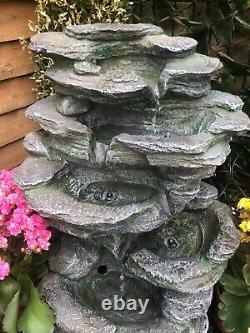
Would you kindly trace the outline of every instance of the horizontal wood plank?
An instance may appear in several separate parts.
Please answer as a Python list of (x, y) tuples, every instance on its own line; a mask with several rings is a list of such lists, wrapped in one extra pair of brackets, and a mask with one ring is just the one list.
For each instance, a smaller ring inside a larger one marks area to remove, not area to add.
[(25, 1), (12, 1), (0, 2), (0, 42), (4, 42), (9, 41), (16, 40), (20, 38), (28, 38), (32, 36), (33, 32), (29, 28), (28, 24), (29, 20), (35, 21), (36, 17), (35, 8), (37, 7), (33, 1), (23, 0)]
[(34, 81), (30, 79), (30, 75), (22, 76), (17, 78), (1, 81), (0, 82), (0, 94), (1, 98), (0, 109), (0, 114), (2, 114), (18, 109), (25, 107), (33, 103), (36, 99), (36, 93), (34, 90), (35, 85)]
[(23, 147), (23, 139), (22, 139), (15, 142), (9, 144), (1, 148), (0, 149), (0, 169), (10, 169), (15, 167), (22, 163), (24, 160), (28, 155), (28, 154)]
[(28, 51), (23, 49), (23, 47), (18, 40), (10, 42), (0, 43), (0, 81), (3, 80), (12, 78), (32, 73), (34, 70), (34, 66), (32, 62), (32, 58)]
[(25, 109), (20, 109), (0, 116), (0, 147), (1, 147), (24, 137), (27, 133), (38, 130), (39, 126), (31, 120), (25, 116)]

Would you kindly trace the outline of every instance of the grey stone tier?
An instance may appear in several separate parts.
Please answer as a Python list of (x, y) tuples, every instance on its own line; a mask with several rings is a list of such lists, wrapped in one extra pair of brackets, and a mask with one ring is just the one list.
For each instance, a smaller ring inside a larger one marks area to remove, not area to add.
[(164, 318), (148, 320), (140, 324), (132, 324), (128, 325), (120, 323), (112, 323), (104, 317), (96, 314), (89, 306), (76, 302), (76, 298), (72, 295), (70, 286), (67, 280), (57, 275), (51, 273), (44, 279), (40, 285), (40, 289), (50, 307), (55, 310), (57, 315), (56, 317), (57, 333), (66, 333), (70, 332), (75, 333), (98, 333), (102, 332), (107, 333), (116, 333), (120, 332), (129, 333), (189, 333), (189, 332), (206, 333), (208, 328), (208, 321), (206, 316), (200, 317), (184, 323), (181, 325), (172, 322)]
[(194, 293), (207, 290), (213, 287), (220, 277), (227, 261), (232, 255), (239, 245), (239, 234), (235, 231), (235, 227), (229, 209), (226, 205), (216, 202), (207, 209), (203, 211), (183, 212), (176, 215), (165, 224), (154, 232), (137, 242), (139, 248), (145, 244), (145, 248), (136, 251), (130, 255), (126, 263), (126, 267), (139, 277), (143, 277), (154, 285), (165, 288), (177, 290), (184, 293)]
[(118, 57), (130, 55), (141, 54), (159, 56), (162, 58), (177, 57), (181, 57), (193, 53), (198, 43), (193, 38), (177, 37), (172, 37), (165, 35), (149, 35), (142, 38), (130, 41), (116, 40), (116, 39), (108, 41), (93, 41), (86, 39), (79, 40), (74, 36), (68, 36), (67, 34), (60, 32), (50, 32), (48, 33), (42, 33), (31, 38), (31, 42), (29, 47), (32, 51), (51, 56), (53, 58), (57, 56), (76, 61), (94, 61), (103, 59), (107, 59), (111, 57)]
[[(58, 93), (67, 94), (100, 103), (119, 104), (126, 102), (137, 102), (142, 99), (154, 102), (158, 95), (163, 96), (172, 92), (178, 95), (198, 98), (208, 94), (210, 90), (210, 78), (214, 74), (221, 68), (221, 62), (216, 58), (212, 58), (196, 53), (185, 58), (170, 60), (165, 60), (158, 57), (152, 58), (152, 56), (143, 58), (138, 55), (133, 55), (125, 57), (116, 57), (104, 60), (100, 62), (98, 72), (90, 72), (89, 67), (86, 71), (86, 62), (77, 64), (73, 66), (69, 63), (66, 68), (63, 64), (54, 65), (48, 72), (47, 75), (53, 82)], [(197, 64), (197, 67), (192, 68), (192, 64)]]
[(162, 96), (165, 93), (170, 91), (182, 95), (186, 95), (192, 97), (200, 97), (208, 94), (210, 87), (210, 79), (212, 75), (219, 71), (222, 67), (220, 60), (216, 58), (212, 58), (201, 54), (196, 53), (183, 59), (175, 59), (167, 61), (166, 65), (160, 77), (159, 89)]
[(165, 33), (161, 28), (153, 25), (143, 24), (126, 24), (126, 25), (118, 23), (116, 24), (105, 24), (100, 24), (73, 25), (66, 27), (66, 34), (70, 36), (74, 37), (78, 39), (84, 39), (105, 41), (120, 40), (128, 40), (128, 41), (146, 36), (147, 35), (156, 35)]
[[(62, 221), (61, 227), (63, 231), (70, 230), (71, 226), (76, 228), (79, 232), (83, 229), (99, 231), (106, 231), (107, 233), (116, 232), (120, 232), (125, 233), (129, 232), (133, 233), (146, 232), (152, 230), (165, 222), (166, 218), (165, 204), (166, 198), (162, 195), (158, 194), (140, 203), (132, 203), (122, 206), (108, 206), (83, 202), (78, 202), (65, 193), (56, 186), (48, 185), (49, 186), (25, 191), (27, 200), (30, 207), (37, 211), (43, 216), (53, 220)], [(46, 196), (46, 201), (43, 200)]]
[(19, 184), (20, 187), (24, 190), (28, 188), (33, 187), (44, 185), (49, 183), (59, 171), (63, 169), (65, 165), (65, 161), (50, 161), (43, 157), (37, 158), (39, 157), (28, 157), (21, 166), (16, 169), (14, 176), (15, 181)]
[[(38, 102), (28, 108), (25, 114), (41, 126), (42, 131), (28, 134), (24, 141), (24, 146), (31, 156), (14, 171), (14, 178), (23, 190), (29, 206), (47, 219), (56, 234), (53, 254), (49, 258), (50, 273), (40, 282), (40, 290), (44, 298), (56, 315), (55, 333), (208, 333), (207, 311), (211, 302), (213, 286), (220, 278), (239, 244), (239, 236), (228, 207), (218, 201), (218, 190), (203, 180), (213, 175), (217, 167), (224, 162), (230, 151), (231, 136), (240, 135), (250, 129), (250, 119), (242, 112), (243, 102), (239, 97), (211, 89), (210, 81), (222, 68), (218, 59), (195, 53), (197, 43), (193, 38), (167, 36), (161, 28), (148, 24), (98, 24), (67, 27), (65, 31), (41, 33), (31, 38), (30, 50), (53, 58), (53, 64), (45, 75), (51, 79), (56, 94)], [(115, 296), (126, 304), (123, 310), (113, 308)], [(107, 310), (103, 309), (103, 301), (108, 298), (113, 305)], [(147, 306), (140, 312), (139, 300)]]
[[(214, 102), (212, 98), (217, 94), (211, 92), (211, 99), (200, 101), (196, 99), (194, 109), (187, 109), (192, 106), (192, 102), (186, 101), (186, 107), (181, 99), (175, 110), (171, 99), (169, 105), (167, 100), (161, 103), (158, 110), (154, 108), (136, 113), (117, 107), (93, 107), (78, 117), (68, 117), (57, 112), (56, 107), (58, 100), (51, 97), (41, 101), (28, 108), (26, 115), (40, 124), (47, 133), (46, 135), (40, 134), (41, 139), (36, 143), (40, 146), (42, 141), (53, 150), (62, 152), (72, 157), (73, 161), (83, 160), (100, 163), (115, 164), (146, 165), (177, 167), (188, 163), (189, 167), (198, 168), (204, 165), (219, 165), (223, 163), (228, 152), (228, 147), (226, 143), (233, 133), (243, 132), (249, 128), (249, 118), (240, 110), (241, 100), (231, 98), (220, 103), (218, 92)], [(64, 137), (68, 140), (68, 146), (72, 145), (72, 150), (65, 153), (65, 148), (61, 142)], [(232, 104), (238, 111), (233, 112), (228, 111)], [(46, 146), (42, 150), (47, 154)], [(131, 162), (127, 157), (131, 154)], [(221, 99), (226, 96), (222, 93)], [(32, 145), (34, 150), (35, 139)], [(206, 108), (206, 102), (210, 107)]]

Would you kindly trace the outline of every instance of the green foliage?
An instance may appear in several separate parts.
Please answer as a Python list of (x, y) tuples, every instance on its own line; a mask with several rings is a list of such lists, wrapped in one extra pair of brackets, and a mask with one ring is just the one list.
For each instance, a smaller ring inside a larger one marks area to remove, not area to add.
[(249, 255), (245, 255), (245, 250), (241, 247), (235, 257), (231, 260), (230, 264), (226, 273), (224, 273), (220, 281), (220, 283), (224, 290), (220, 296), (219, 311), (219, 315), (220, 319), (224, 321), (224, 326), (227, 332), (242, 333), (248, 333), (248, 329), (250, 329), (250, 283), (249, 285), (250, 277), (250, 269), (249, 271), (250, 263), (250, 259)]
[(18, 314), (19, 310), (20, 302), (20, 289), (18, 289), (18, 290), (14, 296), (8, 304), (5, 311), (4, 315), (3, 324), (3, 328), (4, 332), (11, 333), (16, 333), (17, 331)]
[(6, 308), (11, 301), (19, 290), (19, 283), (14, 279), (10, 277), (9, 277), (4, 280), (0, 282), (0, 320), (4, 316)]
[(237, 296), (230, 293), (225, 290), (221, 296), (220, 312), (219, 310), (220, 317), (224, 322), (224, 326), (227, 332), (244, 333), (248, 333), (250, 328), (250, 315), (249, 317), (250, 309), (250, 292), (248, 296)]
[(25, 309), (18, 322), (18, 330), (24, 333), (53, 333), (54, 329), (54, 312), (51, 310), (49, 308), (45, 302), (41, 300), (37, 290), (29, 278), (24, 275), (21, 280), (22, 286), (26, 293), (27, 303)]
[(0, 320), (3, 332), (8, 333), (15, 333), (19, 332), (28, 333), (52, 333), (54, 329), (54, 323), (55, 321), (53, 312), (44, 301), (42, 301), (39, 294), (32, 281), (39, 281), (48, 271), (46, 262), (50, 253), (46, 253), (31, 255), (27, 255), (23, 261), (16, 263), (11, 272), (11, 276), (0, 282)]
[(222, 332), (217, 330), (219, 329), (214, 328), (216, 327), (210, 326), (208, 332), (209, 333), (220, 333)]
[(248, 256), (250, 255), (246, 256), (246, 263), (243, 268), (243, 275), (245, 282), (249, 289), (250, 289), (250, 256)]
[[(68, 25), (73, 24), (82, 24), (98, 22), (105, 22), (109, 23), (116, 22), (126, 22), (130, 17), (132, 8), (130, 0), (36, 0), (37, 4), (37, 17), (38, 19), (36, 24), (31, 23), (30, 27), (34, 32), (61, 31)], [(33, 59), (36, 65), (36, 68), (34, 78), (36, 82), (38, 95), (41, 98), (45, 97), (53, 93), (50, 81), (45, 76), (45, 71), (52, 63), (51, 59), (36, 54)]]

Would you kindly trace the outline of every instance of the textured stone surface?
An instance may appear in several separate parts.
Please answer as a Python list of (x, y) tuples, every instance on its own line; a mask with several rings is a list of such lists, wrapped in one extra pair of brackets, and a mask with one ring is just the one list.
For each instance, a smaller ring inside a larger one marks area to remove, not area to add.
[[(107, 272), (102, 274), (101, 266), (92, 274), (90, 278), (74, 283), (72, 288), (74, 294), (83, 305), (87, 305), (94, 309), (102, 316), (120, 325), (144, 324), (146, 322), (151, 323), (156, 321), (159, 316), (160, 304), (159, 305), (160, 300), (157, 288), (143, 280), (137, 279), (134, 278), (121, 273), (108, 265), (106, 266)], [(118, 311), (111, 309), (108, 311), (102, 308), (102, 300), (108, 298), (113, 299), (115, 295), (124, 299), (136, 299), (140, 298), (144, 303), (147, 298), (148, 300), (148, 305), (144, 313), (139, 314), (138, 309), (132, 310), (127, 310), (126, 308), (122, 311)]]
[(89, 103), (87, 101), (78, 99), (71, 96), (58, 95), (54, 95), (53, 102), (55, 106), (57, 111), (62, 114), (68, 116), (73, 116), (78, 115), (84, 113), (88, 111), (90, 107)]
[[(166, 213), (164, 203), (165, 199), (158, 194), (150, 199), (140, 203), (135, 203), (123, 206), (109, 206), (94, 204), (86, 202), (80, 202), (63, 192), (54, 185), (49, 185), (42, 188), (26, 191), (26, 196), (28, 204), (35, 210), (39, 212), (43, 216), (52, 219), (58, 220), (70, 230), (70, 226), (76, 226), (80, 229), (89, 229), (110, 232), (114, 230), (121, 232), (133, 232), (135, 233), (149, 231), (164, 223), (166, 219)], [(46, 201), (43, 200), (45, 195)]]
[(13, 176), (18, 185), (23, 189), (27, 189), (32, 188), (38, 186), (42, 186), (50, 182), (53, 178), (59, 171), (63, 169), (65, 162), (63, 161), (50, 161), (45, 158), (41, 157), (28, 157), (23, 164), (14, 170)]
[(237, 96), (224, 92), (217, 91), (215, 90), (211, 90), (209, 94), (205, 96), (198, 100), (194, 101), (194, 106), (200, 105), (201, 106), (203, 105), (205, 108), (217, 106), (225, 109), (229, 111), (238, 111), (242, 110), (243, 105), (243, 101)]
[(97, 24), (75, 25), (71, 25), (66, 28), (66, 34), (74, 37), (80, 39), (99, 40), (103, 41), (114, 40), (129, 40), (139, 38), (146, 35), (151, 35), (160, 34), (164, 31), (160, 27), (148, 24), (126, 24), (126, 25), (118, 23), (114, 24), (110, 24), (108, 23), (104, 24), (96, 23)]
[(162, 305), (163, 313), (166, 318), (173, 321), (173, 317), (177, 322), (185, 322), (193, 319), (201, 317), (207, 312), (212, 300), (213, 293), (212, 289), (206, 291), (193, 294), (187, 294), (177, 293), (168, 289), (164, 294), (164, 297)]
[(164, 167), (169, 167), (174, 168), (172, 167), (180, 168), (178, 167), (195, 168), (200, 168), (206, 166), (216, 166), (220, 165), (224, 163), (228, 154), (229, 154), (230, 150), (229, 144), (224, 142), (220, 142), (222, 143), (218, 143), (210, 148), (206, 152), (199, 154), (191, 154), (193, 155), (171, 153), (167, 154), (155, 153), (148, 153), (147, 158), (150, 164), (155, 166)]
[(124, 144), (130, 148), (134, 149), (142, 153), (152, 153), (164, 154), (171, 153), (194, 154), (198, 154), (206, 152), (211, 146), (220, 140), (220, 137), (207, 133), (200, 133), (200, 134), (189, 136), (174, 136), (167, 138), (163, 137), (151, 136), (139, 136), (133, 135), (123, 134), (116, 136), (115, 140), (119, 142)]
[(57, 156), (58, 154), (62, 156), (62, 158), (71, 160), (77, 162), (88, 161), (94, 159), (93, 144), (93, 133), (91, 129), (72, 118), (63, 115), (57, 112), (54, 105), (52, 96), (44, 99), (29, 107), (26, 112), (26, 115), (35, 121), (39, 123), (41, 127), (45, 130), (40, 136), (43, 144), (51, 150), (52, 155)]
[[(186, 206), (189, 207), (189, 205), (199, 194), (202, 188), (201, 183), (201, 179), (207, 178), (213, 175), (215, 170), (215, 166), (204, 166), (200, 168), (188, 168), (183, 167), (173, 168), (164, 167), (160, 169), (160, 174), (164, 181), (164, 186), (170, 207), (170, 211), (174, 214), (182, 211)], [(210, 205), (211, 201), (208, 200), (208, 205), (205, 205), (204, 209), (205, 208)]]
[(149, 189), (158, 189), (159, 183), (161, 181), (152, 170), (148, 169), (147, 170), (135, 169), (130, 169), (121, 167), (119, 168), (108, 167), (104, 168), (94, 167), (82, 167), (78, 165), (73, 164), (69, 164), (70, 171), (65, 180), (68, 185), (77, 186), (76, 193), (81, 188), (85, 188), (92, 183), (109, 182), (113, 182), (131, 185), (131, 193), (132, 191), (132, 185), (145, 185), (149, 187)]
[[(81, 121), (89, 127), (95, 126), (96, 139), (99, 145), (103, 145), (103, 153), (100, 157), (99, 162), (111, 164), (128, 164), (138, 166), (147, 166), (148, 164), (160, 166), (166, 165), (173, 166), (182, 165), (182, 161), (191, 160), (190, 167), (194, 167), (192, 164), (196, 163), (195, 168), (199, 168), (203, 165), (220, 165), (224, 160), (229, 151), (227, 146), (224, 142), (234, 133), (239, 133), (249, 128), (249, 120), (247, 116), (240, 111), (234, 112), (227, 111), (233, 102), (238, 105), (241, 105), (238, 99), (218, 94), (211, 93), (207, 100), (203, 98), (193, 101), (193, 109), (190, 110), (192, 104), (184, 100), (177, 100), (176, 103), (172, 100), (162, 102), (157, 110), (156, 108), (147, 109), (143, 112), (132, 113), (130, 109), (123, 109), (118, 111), (117, 107), (95, 108), (81, 117)], [(225, 102), (225, 109), (218, 106), (223, 104), (220, 99), (227, 98)], [(216, 158), (212, 156), (219, 153), (221, 155)], [(207, 160), (204, 164), (202, 160)], [(170, 153), (171, 159), (168, 158)]]
[[(239, 235), (234, 225), (229, 208), (217, 201), (218, 190), (201, 180), (213, 176), (217, 166), (223, 163), (230, 151), (229, 142), (233, 135), (239, 135), (250, 128), (248, 117), (242, 111), (243, 102), (239, 97), (210, 89), (210, 80), (221, 68), (220, 60), (195, 53), (197, 42), (191, 38), (166, 36), (161, 28), (148, 24), (127, 25), (118, 23), (71, 26), (63, 32), (42, 33), (31, 38), (30, 49), (52, 58), (54, 63), (47, 72), (55, 90), (55, 95), (36, 103), (28, 109), (27, 115), (40, 124), (43, 131), (26, 136), (25, 147), (33, 156), (15, 171), (15, 178), (24, 190), (29, 206), (47, 219), (50, 226), (59, 230), (55, 251), (49, 262), (51, 273), (39, 284), (42, 294), (56, 315), (56, 333), (208, 333), (207, 311), (211, 302), (212, 288), (221, 276), (239, 243)], [(141, 315), (137, 309), (120, 311), (103, 311), (101, 301), (115, 295), (127, 299), (132, 298), (149, 299), (149, 305)]]
[(56, 112), (52, 96), (42, 100), (29, 107), (26, 111), (26, 115), (33, 120), (38, 123), (39, 123), (42, 128), (52, 134), (67, 138), (80, 139), (89, 141), (91, 140), (92, 132), (90, 129), (78, 122), (71, 118), (66, 117)]
[(106, 333), (115, 333), (116, 329), (115, 325), (107, 322), (107, 320), (103, 318), (97, 316), (89, 309), (80, 305), (80, 304), (76, 302), (75, 298), (70, 292), (65, 279), (55, 274), (49, 274), (42, 282), (40, 285), (40, 291), (45, 298), (50, 307), (56, 312), (56, 325), (65, 332), (79, 333), (88, 332), (98, 333), (99, 331)]
[(40, 132), (29, 133), (25, 138), (23, 144), (25, 149), (30, 153), (34, 155), (40, 156), (44, 156), (49, 157), (50, 155), (48, 150), (44, 143), (43, 136)]
[(45, 32), (40, 34), (39, 34), (32, 37), (29, 46), (30, 49), (35, 52), (44, 54), (52, 57), (56, 55), (67, 58), (77, 60), (84, 60), (91, 55), (91, 49), (100, 43), (92, 41), (86, 40), (82, 41), (78, 41), (68, 36), (62, 32)]
[(162, 34), (160, 35), (147, 36), (142, 39), (140, 48), (145, 47), (145, 51), (144, 52), (152, 55), (166, 57), (166, 58), (171, 56), (174, 57), (183, 57), (192, 53), (196, 50), (197, 43), (193, 38), (177, 37), (173, 37)]
[(79, 163), (85, 163), (90, 161), (94, 161), (95, 158), (92, 143), (89, 139), (85, 140), (83, 135), (75, 138), (70, 138), (62, 137), (50, 134), (43, 133), (43, 140), (46, 146), (49, 147), (50, 153), (54, 156), (60, 156), (64, 159), (74, 162)]
[(215, 187), (204, 182), (201, 182), (201, 184), (200, 188), (195, 197), (195, 198), (188, 203), (187, 206), (188, 209), (204, 209), (209, 207), (218, 197), (218, 191)]
[(219, 91), (214, 90), (210, 90), (208, 94), (202, 97), (195, 99), (186, 98), (185, 96), (170, 96), (165, 100), (161, 101), (161, 105), (160, 112), (166, 115), (173, 109), (172, 113), (176, 111), (181, 110), (183, 118), (185, 115), (184, 110), (189, 111), (187, 112), (193, 111), (197, 114), (204, 112), (206, 114), (211, 111), (211, 109), (218, 109), (226, 110), (230, 112), (241, 111), (243, 106), (243, 101), (237, 96), (227, 93)]
[(75, 62), (74, 65), (74, 71), (78, 74), (82, 75), (87, 74), (95, 75), (99, 75), (101, 70), (101, 66), (96, 65), (92, 63), (84, 61), (80, 62)]
[(136, 276), (145, 279), (155, 285), (160, 287), (174, 290), (185, 293), (193, 293), (207, 290), (211, 288), (219, 279), (226, 268), (226, 264), (217, 265), (205, 259), (197, 259), (199, 258), (172, 260), (170, 259), (162, 260), (151, 252), (144, 249), (131, 255), (126, 263), (127, 268)]
[(165, 319), (158, 319), (157, 321), (149, 322), (139, 325), (131, 325), (128, 327), (121, 325), (108, 322), (105, 318), (97, 315), (89, 308), (85, 305), (80, 304), (75, 301), (75, 297), (71, 294), (69, 286), (66, 280), (54, 274), (49, 274), (42, 282), (40, 285), (40, 291), (45, 298), (49, 305), (56, 313), (56, 325), (60, 333), (68, 332), (77, 333), (99, 333), (100, 331), (106, 333), (116, 333), (120, 331), (127, 333), (193, 333), (191, 332), (199, 333), (207, 333), (207, 319), (203, 317), (190, 323), (185, 324), (181, 326), (169, 322)]
[(205, 95), (209, 92), (210, 88), (210, 80), (211, 76), (221, 69), (222, 65), (218, 59), (196, 53), (184, 59), (176, 59), (168, 61), (160, 79), (160, 85), (159, 87), (161, 95), (163, 95), (169, 91), (182, 95), (186, 95), (192, 97), (201, 97)]
[(239, 245), (240, 238), (239, 237), (239, 231), (235, 227), (234, 223), (232, 219), (232, 215), (229, 207), (219, 202), (215, 202), (210, 208), (215, 211), (217, 218), (218, 228), (218, 232), (206, 255), (207, 258), (214, 262), (219, 263), (228, 260), (233, 254)]
[(104, 161), (108, 164), (126, 165), (140, 167), (145, 167), (149, 166), (149, 163), (145, 155), (142, 154), (130, 149), (123, 145), (118, 143), (116, 139), (116, 137), (107, 148), (107, 149), (106, 153), (104, 157)]
[(87, 275), (97, 264), (99, 257), (96, 252), (92, 249), (90, 249), (88, 245), (80, 242), (79, 240), (73, 237), (67, 235), (63, 235), (60, 242), (59, 246), (57, 250), (49, 259), (49, 265), (52, 271), (59, 274), (64, 276), (69, 279), (77, 280)]
[(216, 118), (208, 127), (208, 131), (209, 131), (215, 134), (219, 134), (224, 132), (228, 132), (232, 133), (236, 132), (241, 132), (246, 131), (250, 129), (250, 122), (249, 118), (246, 114), (241, 111), (239, 111), (231, 113), (219, 110), (215, 112)]
[[(48, 77), (53, 81), (56, 91), (63, 94), (67, 94), (86, 99), (100, 103), (114, 103), (119, 104), (137, 101), (142, 98), (150, 100), (154, 99), (154, 91), (149, 82), (137, 73), (143, 65), (150, 67), (150, 62), (149, 64), (143, 59), (139, 58), (130, 60), (125, 59), (121, 59), (117, 62), (114, 60), (106, 61), (102, 68), (100, 75), (85, 75), (79, 77), (70, 67), (66, 67), (59, 65), (53, 66), (47, 73)], [(131, 66), (131, 71), (127, 70), (129, 65)], [(156, 60), (152, 61), (156, 63)]]
[(133, 234), (129, 233), (127, 234), (113, 233), (114, 234), (97, 236), (96, 238), (96, 242), (101, 244), (106, 248), (113, 254), (115, 258), (119, 260), (123, 260), (126, 256), (129, 249), (131, 247), (138, 236), (137, 234)]
[[(55, 59), (58, 56), (73, 60), (95, 62), (96, 60), (107, 59), (111, 57), (120, 57), (129, 55), (142, 54), (150, 56), (155, 55), (163, 58), (176, 57), (183, 57), (192, 54), (195, 50), (197, 43), (194, 39), (190, 38), (176, 37), (172, 37), (164, 35), (145, 36), (139, 39), (128, 41), (116, 39), (104, 41), (83, 39), (79, 41), (75, 36), (68, 36), (64, 33), (60, 32), (46, 33), (47, 32), (31, 37), (30, 50), (47, 55)], [(151, 28), (156, 26), (148, 25)]]
[(127, 268), (133, 272), (136, 276), (144, 277), (145, 279), (158, 286), (186, 293), (194, 293), (210, 289), (220, 277), (225, 267), (224, 264), (227, 260), (237, 248), (239, 244), (239, 235), (234, 225), (229, 208), (226, 205), (216, 202), (207, 209), (202, 211), (181, 213), (169, 220), (167, 224), (158, 229), (141, 242), (145, 244), (143, 249), (133, 253), (126, 263)]

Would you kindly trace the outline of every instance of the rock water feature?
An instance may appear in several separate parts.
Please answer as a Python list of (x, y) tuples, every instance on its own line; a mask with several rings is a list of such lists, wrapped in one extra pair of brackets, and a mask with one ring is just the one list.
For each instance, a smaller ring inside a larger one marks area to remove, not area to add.
[(57, 93), (28, 107), (27, 116), (42, 126), (42, 131), (27, 135), (24, 144), (30, 156), (15, 172), (15, 179), (24, 191), (29, 205), (47, 219), (58, 232), (58, 242), (54, 253), (49, 262), (50, 272), (40, 284), (40, 290), (49, 305), (56, 312), (56, 332), (65, 333), (101, 332), (106, 333), (204, 333), (208, 331), (207, 311), (211, 301), (213, 285), (217, 282), (239, 243), (239, 237), (228, 207), (217, 200), (217, 190), (202, 180), (213, 175), (216, 167), (224, 162), (230, 150), (229, 143), (231, 136), (249, 129), (249, 119), (242, 111), (242, 101), (238, 97), (211, 89), (210, 80), (221, 68), (220, 60), (195, 53), (197, 42), (190, 38), (168, 36), (158, 27), (148, 24), (95, 24), (68, 27), (65, 32), (42, 33), (32, 37), (30, 47), (33, 51), (51, 57), (55, 64), (46, 72)]

